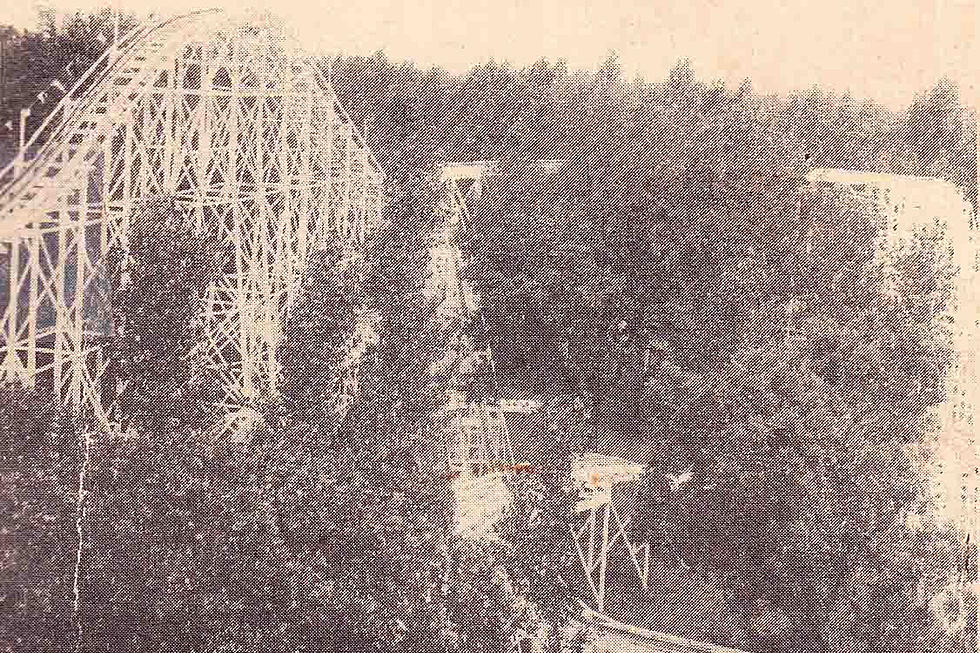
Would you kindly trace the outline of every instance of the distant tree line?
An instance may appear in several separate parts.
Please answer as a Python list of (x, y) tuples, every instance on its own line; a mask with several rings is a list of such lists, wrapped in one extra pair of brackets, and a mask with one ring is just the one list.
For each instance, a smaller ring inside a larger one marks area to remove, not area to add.
[[(76, 81), (102, 54), (113, 40), (115, 27), (115, 15), (109, 7), (89, 13), (78, 12), (58, 20), (53, 11), (40, 11), (40, 27), (35, 30), (21, 30), (0, 24), (0, 38), (3, 42), (2, 62), (0, 78), (0, 166), (6, 165), (16, 152), (19, 139), (21, 109), (31, 108), (31, 115), (27, 118), (26, 129), (28, 138)], [(124, 35), (137, 24), (131, 15), (119, 15), (120, 34)]]

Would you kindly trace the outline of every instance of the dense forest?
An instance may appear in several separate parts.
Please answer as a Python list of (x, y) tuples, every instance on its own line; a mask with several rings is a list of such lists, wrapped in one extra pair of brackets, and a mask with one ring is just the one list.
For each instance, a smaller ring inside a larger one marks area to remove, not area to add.
[[(946, 590), (969, 570), (959, 538), (935, 518), (916, 454), (931, 436), (929, 408), (941, 402), (950, 355), (940, 320), (953, 275), (938, 234), (923, 232), (912, 247), (874, 256), (876, 232), (866, 206), (844, 196), (809, 191), (801, 181), (811, 167), (833, 167), (938, 176), (957, 184), (976, 206), (975, 122), (950, 82), (940, 81), (901, 113), (813, 89), (782, 98), (701, 81), (683, 60), (660, 81), (624, 78), (613, 56), (592, 73), (545, 61), (523, 69), (490, 62), (459, 76), (377, 56), (332, 59), (332, 82), (342, 102), (366, 133), (387, 177), (385, 216), (360, 265), (343, 264), (341, 251), (320, 252), (310, 263), (284, 334), (281, 393), (262, 398), (256, 427), (236, 441), (215, 440), (207, 427), (217, 383), (195, 358), (197, 304), (223, 253), (182, 222), (180, 209), (167, 197), (143, 207), (109, 302), (115, 327), (107, 349), (127, 387), (117, 407), (127, 435), (100, 434), (84, 416), (59, 411), (43, 392), (8, 387), (0, 398), (0, 512), (3, 543), (0, 645), (4, 650), (159, 651), (509, 651), (544, 622), (559, 626), (570, 618), (579, 589), (566, 531), (571, 509), (568, 456), (572, 449), (598, 450), (650, 464), (652, 471), (634, 491), (637, 523), (655, 545), (653, 589), (645, 596), (613, 569), (623, 599), (607, 608), (613, 617), (658, 630), (762, 652), (972, 651), (963, 635), (976, 629), (974, 603)], [(546, 470), (514, 480), (515, 501), (498, 542), (465, 542), (452, 535), (451, 489), (437, 462), (432, 417), (443, 390), (428, 371), (446, 347), (423, 291), (429, 232), (436, 209), (435, 167), (446, 160), (501, 160), (475, 211), (467, 274), (481, 295), (481, 323), (473, 332), (494, 350), (502, 392), (543, 397), (550, 408), (535, 425)], [(4, 116), (38, 93), (29, 84), (66, 66), (80, 37), (94, 57), (90, 18), (80, 16), (72, 31), (20, 35), (13, 41)], [(346, 412), (336, 408), (341, 351), (363, 310), (377, 314), (379, 337), (360, 364), (360, 394)], [(688, 468), (693, 480), (678, 492), (664, 474)], [(538, 159), (561, 159), (560, 171), (544, 174)]]
[[(737, 89), (701, 82), (683, 61), (661, 82), (623, 79), (614, 57), (590, 75), (545, 60), (523, 70), (490, 63), (460, 77), (389, 61), (381, 54), (368, 58), (342, 58), (333, 65), (336, 88), (352, 115), (369, 122), (371, 143), (386, 168), (430, 166), (446, 160), (501, 160), (501, 173), (490, 180), (476, 208), (469, 275), (478, 289), (501, 383), (518, 396), (579, 397), (590, 416), (577, 445), (640, 460), (656, 469), (641, 492), (640, 514), (653, 541), (660, 543), (660, 587), (645, 606), (626, 601), (611, 612), (634, 623), (759, 651), (960, 650), (957, 636), (939, 624), (924, 601), (963, 571), (956, 538), (940, 524), (904, 527), (929, 513), (922, 477), (909, 447), (930, 439), (929, 407), (940, 403), (949, 356), (936, 309), (947, 302), (951, 272), (937, 234), (922, 234), (914, 249), (873, 257), (875, 231), (866, 206), (801, 187), (804, 173), (818, 166), (943, 177), (976, 203), (975, 122), (947, 80), (924, 92), (901, 114), (814, 89), (784, 98), (758, 95), (747, 82)], [(663, 473), (692, 468), (692, 490), (677, 495), (670, 490)], [(544, 173), (534, 160), (566, 161), (558, 172)]]

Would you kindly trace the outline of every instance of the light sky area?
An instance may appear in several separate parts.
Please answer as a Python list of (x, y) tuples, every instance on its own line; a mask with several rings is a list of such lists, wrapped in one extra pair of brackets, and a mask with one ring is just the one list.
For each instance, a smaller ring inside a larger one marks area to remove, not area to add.
[[(906, 106), (917, 92), (929, 88), (943, 75), (957, 82), (967, 102), (977, 106), (978, 0), (892, 1), (793, 0), (775, 1), (686, 0), (675, 2), (565, 0), (370, 0), (352, 1), (268, 0), (265, 6), (253, 0), (251, 7), (271, 10), (282, 17), (308, 49), (330, 53), (369, 54), (382, 49), (392, 59), (410, 59), (422, 65), (438, 65), (455, 72), (491, 59), (522, 66), (542, 57), (567, 60), (572, 68), (593, 69), (612, 51), (616, 52), (627, 75), (638, 73), (651, 80), (662, 79), (679, 58), (689, 58), (698, 78), (734, 85), (749, 77), (757, 91), (782, 93), (816, 86), (852, 93), (858, 100), (873, 99), (894, 109)], [(143, 13), (152, 9), (162, 16), (216, 5), (240, 12), (244, 3), (234, 0), (114, 0), (121, 9)], [(36, 25), (37, 3), (21, 0), (9, 0), (0, 10), (0, 22), (25, 27)], [(103, 5), (110, 0), (43, 0), (62, 12)]]

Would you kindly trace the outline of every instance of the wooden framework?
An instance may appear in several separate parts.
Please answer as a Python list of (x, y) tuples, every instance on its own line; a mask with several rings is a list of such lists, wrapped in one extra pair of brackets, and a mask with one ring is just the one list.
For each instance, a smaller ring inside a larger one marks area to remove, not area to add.
[[(494, 400), (468, 401), (464, 388), (468, 379), (479, 366), (488, 365), (492, 376), (496, 373), (490, 348), (477, 349), (464, 333), (466, 323), (477, 314), (477, 296), (462, 274), (463, 260), (460, 244), (467, 235), (470, 222), (470, 204), (478, 196), (479, 186), (475, 178), (464, 173), (447, 178), (446, 167), (440, 180), (441, 196), (430, 252), (430, 294), (437, 304), (436, 316), (449, 343), (445, 358), (434, 371), (447, 380), (447, 401), (441, 413), (443, 442), (446, 470), (452, 478), (457, 507), (457, 525), (460, 533), (469, 537), (493, 537), (493, 528), (511, 499), (502, 478), (513, 473), (515, 466), (514, 454), (503, 411)], [(471, 167), (469, 171), (480, 175), (478, 167)]]
[[(466, 403), (461, 396), (448, 403), (449, 425), (445, 430), (448, 468), (459, 475), (454, 485), (459, 523), (464, 535), (480, 537), (490, 535), (495, 522), (503, 513), (510, 498), (502, 488), (500, 477), (514, 469), (514, 455), (504, 417), (506, 413), (533, 413), (541, 409), (541, 402), (532, 400), (495, 401), (478, 404)], [(645, 467), (622, 459), (585, 453), (574, 458), (572, 467), (580, 498), (576, 507), (577, 523), (569, 524), (570, 533), (596, 608), (602, 613), (606, 594), (606, 574), (611, 556), (627, 553), (644, 591), (648, 588), (650, 548), (648, 543), (635, 545), (629, 534), (630, 516), (623, 514), (613, 501), (613, 485), (636, 478), (645, 472)], [(459, 239), (466, 237), (474, 203), (479, 199), (486, 178), (499, 172), (495, 161), (447, 163), (442, 167), (440, 179), (443, 189), (443, 210), (448, 216), (434, 243), (431, 254), (435, 279), (444, 278), (441, 308), (446, 322), (455, 314), (476, 311), (476, 299), (459, 274)], [(461, 342), (459, 348), (465, 355), (463, 368), (480, 361), (493, 365), (492, 351), (466, 352), (465, 344)], [(539, 161), (545, 172), (560, 168), (562, 161)]]
[(644, 466), (619, 458), (588, 453), (575, 456), (572, 462), (572, 474), (579, 491), (579, 499), (575, 510), (580, 517), (578, 522), (568, 525), (596, 609), (601, 613), (604, 609), (607, 573), (611, 556), (617, 555), (621, 552), (627, 555), (644, 591), (648, 591), (650, 560), (650, 546), (648, 542), (634, 544), (628, 531), (632, 517), (616, 507), (613, 490), (616, 485), (639, 478), (646, 470)]
[(116, 245), (126, 248), (129, 225), (145, 198), (174, 196), (199, 231), (214, 239), (225, 258), (220, 278), (207, 292), (204, 315), (206, 356), (221, 378), (224, 391), (221, 407), (228, 429), (245, 417), (260, 391), (275, 391), (278, 369), (276, 358), (283, 320), (292, 304), (308, 253), (334, 239), (356, 250), (380, 216), (383, 177), (379, 167), (318, 68), (272, 22), (237, 23), (219, 12), (200, 12), (134, 31), (83, 76), (10, 166), (0, 174), (0, 242), (3, 246), (3, 302), (0, 318), (0, 369), (6, 378), (49, 385), (68, 404), (90, 406), (102, 420), (111, 421), (112, 397), (105, 387), (106, 362), (99, 344), (105, 337), (106, 252)]

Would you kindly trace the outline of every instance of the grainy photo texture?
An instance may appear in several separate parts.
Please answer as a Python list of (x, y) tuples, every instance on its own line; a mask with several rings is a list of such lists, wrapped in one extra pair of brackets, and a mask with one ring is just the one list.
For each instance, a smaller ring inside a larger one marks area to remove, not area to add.
[(980, 237), (977, 209), (977, 89), (968, 70), (976, 8), (943, 0), (922, 7), (708, 2), (604, 7), (591, 2), (286, 4), (278, 10), (123, 4), (94, 8), (13, 0), (0, 18), (0, 651), (94, 653), (978, 653), (978, 614)]

